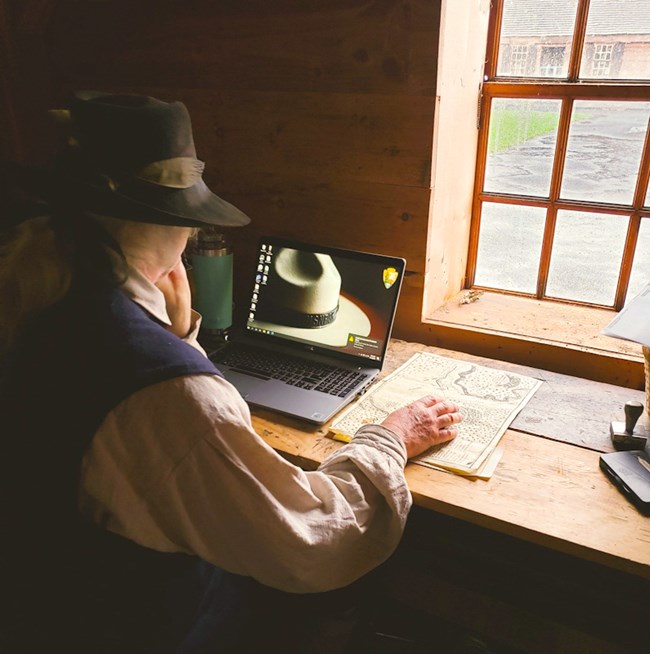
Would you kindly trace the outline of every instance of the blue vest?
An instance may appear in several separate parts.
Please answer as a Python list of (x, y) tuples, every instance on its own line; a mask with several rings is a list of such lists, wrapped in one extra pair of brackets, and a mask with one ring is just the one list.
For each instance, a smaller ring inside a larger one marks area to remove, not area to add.
[(140, 389), (184, 374), (220, 374), (208, 359), (166, 329), (118, 289), (76, 286), (65, 299), (44, 313), (26, 332), (4, 375), (0, 405), (4, 433), (3, 496), (10, 499), (5, 508), (12, 538), (4, 555), (12, 564), (10, 595), (15, 601), (9, 652), (65, 651), (76, 654), (175, 654), (207, 651), (219, 643), (218, 651), (238, 651), (237, 643), (252, 580), (225, 572), (190, 555), (160, 553), (80, 521), (76, 505), (81, 460), (99, 425), (118, 403)]

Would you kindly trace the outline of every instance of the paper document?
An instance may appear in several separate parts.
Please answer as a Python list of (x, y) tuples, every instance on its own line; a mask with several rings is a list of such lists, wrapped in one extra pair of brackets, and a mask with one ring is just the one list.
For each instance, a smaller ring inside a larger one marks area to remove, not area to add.
[(435, 446), (415, 459), (416, 463), (468, 475), (476, 474), (495, 449), (504, 432), (542, 383), (539, 379), (420, 351), (389, 376), (378, 382), (363, 396), (335, 419), (330, 428), (333, 433), (348, 441), (363, 424), (379, 424), (393, 411), (425, 395), (437, 394), (460, 405), (464, 420), (458, 426), (458, 436), (450, 442)]
[(639, 294), (632, 299), (602, 331), (602, 334), (622, 339), (637, 342), (650, 348), (650, 283)]

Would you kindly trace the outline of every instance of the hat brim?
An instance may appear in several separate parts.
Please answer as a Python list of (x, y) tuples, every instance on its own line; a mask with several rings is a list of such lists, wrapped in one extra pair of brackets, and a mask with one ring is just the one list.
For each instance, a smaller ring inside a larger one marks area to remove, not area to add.
[(351, 334), (365, 337), (369, 336), (371, 329), (371, 324), (370, 320), (364, 311), (349, 299), (341, 295), (339, 301), (339, 309), (335, 320), (329, 325), (318, 328), (300, 328), (287, 326), (276, 323), (255, 320), (250, 324), (257, 328), (282, 334), (293, 337), (311, 341), (316, 341), (324, 345), (336, 347), (345, 347)]
[(201, 178), (194, 186), (184, 189), (168, 188), (135, 179), (113, 190), (77, 181), (76, 188), (70, 190), (79, 194), (78, 200), (82, 202), (85, 209), (119, 218), (140, 222), (176, 226), (201, 227), (207, 225), (226, 227), (240, 227), (250, 223), (250, 218), (236, 207), (213, 193)]

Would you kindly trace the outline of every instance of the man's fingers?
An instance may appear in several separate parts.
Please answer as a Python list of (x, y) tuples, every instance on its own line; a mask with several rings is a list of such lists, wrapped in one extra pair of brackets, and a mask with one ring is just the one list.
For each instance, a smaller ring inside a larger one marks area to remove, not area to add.
[(432, 407), (438, 416), (441, 416), (445, 414), (451, 414), (460, 412), (460, 407), (455, 403), (448, 401), (440, 401), (435, 404)]
[(425, 407), (434, 409), (437, 415), (440, 415), (444, 413), (450, 413), (459, 412), (460, 408), (456, 403), (445, 400), (443, 396), (432, 394), (420, 398), (419, 402), (423, 404)]
[(426, 407), (432, 407), (435, 405), (444, 401), (444, 397), (432, 394), (431, 395), (423, 396), (419, 401)]
[(461, 414), (457, 412), (451, 413), (446, 413), (439, 416), (437, 420), (439, 425), (443, 428), (448, 427), (457, 423), (461, 422), (463, 418)]
[(440, 441), (448, 441), (454, 439), (458, 435), (458, 431), (456, 427), (452, 426), (447, 428), (439, 430), (438, 434)]

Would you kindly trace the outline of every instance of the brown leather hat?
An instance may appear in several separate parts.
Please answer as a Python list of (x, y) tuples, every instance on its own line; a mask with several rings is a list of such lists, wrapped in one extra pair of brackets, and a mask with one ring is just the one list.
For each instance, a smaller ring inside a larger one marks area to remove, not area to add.
[(63, 193), (82, 209), (134, 221), (168, 225), (201, 227), (207, 225), (234, 227), (247, 225), (251, 219), (231, 204), (216, 195), (207, 187), (202, 178), (204, 164), (197, 159), (189, 113), (183, 102), (167, 102), (147, 96), (80, 91), (75, 94), (68, 110), (52, 112), (69, 120), (70, 147), (54, 166), (60, 185), (59, 192)]

